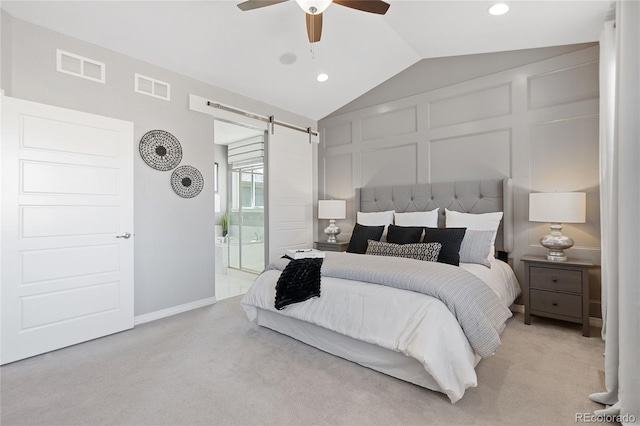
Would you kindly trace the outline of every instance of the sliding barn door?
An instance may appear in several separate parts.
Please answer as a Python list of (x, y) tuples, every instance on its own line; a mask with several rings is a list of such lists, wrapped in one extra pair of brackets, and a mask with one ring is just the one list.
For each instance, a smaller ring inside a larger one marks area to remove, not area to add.
[(0, 363), (4, 364), (127, 329), (133, 326), (133, 123), (6, 97), (2, 97), (2, 134), (1, 303), (1, 340)]
[(310, 144), (308, 134), (279, 125), (275, 126), (274, 133), (268, 124), (251, 113), (238, 114), (209, 106), (207, 99), (191, 94), (189, 98), (190, 109), (213, 116), (220, 120), (235, 123), (262, 130), (267, 130), (266, 162), (266, 195), (267, 199), (265, 212), (268, 229), (266, 237), (267, 258), (270, 262), (282, 256), (287, 249), (313, 248), (313, 155), (313, 144), (317, 143), (317, 135)]
[(312, 145), (309, 141), (309, 136), (305, 133), (277, 126), (274, 134), (269, 134), (269, 140), (267, 154), (268, 170), (268, 191), (269, 253), (270, 261), (277, 259), (283, 255), (287, 249), (313, 248), (313, 172)]

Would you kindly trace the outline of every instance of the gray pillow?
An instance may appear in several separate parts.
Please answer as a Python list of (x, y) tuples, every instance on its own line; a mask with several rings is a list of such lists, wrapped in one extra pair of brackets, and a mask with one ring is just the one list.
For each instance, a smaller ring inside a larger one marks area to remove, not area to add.
[(474, 263), (483, 265), (491, 269), (491, 264), (489, 260), (493, 239), (494, 231), (481, 231), (467, 230), (462, 241), (460, 249), (460, 263)]
[(404, 244), (398, 244), (369, 240), (366, 252), (367, 255), (375, 255), (396, 257), (409, 258), (426, 261), (436, 262), (442, 246), (440, 243), (426, 243)]

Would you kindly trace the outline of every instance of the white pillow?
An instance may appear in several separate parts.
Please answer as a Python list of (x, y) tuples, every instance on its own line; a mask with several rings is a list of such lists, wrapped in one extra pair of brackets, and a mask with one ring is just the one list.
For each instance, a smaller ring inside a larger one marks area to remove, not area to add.
[(503, 212), (498, 212), (478, 214), (456, 212), (445, 209), (445, 215), (446, 227), (464, 227), (469, 230), (480, 231), (493, 231), (493, 234), (491, 242), (491, 248), (489, 257), (495, 256), (495, 240), (500, 222), (503, 216)]
[(357, 223), (361, 225), (368, 226), (377, 226), (384, 225), (386, 226), (393, 223), (393, 221), (395, 210), (389, 211), (364, 213), (366, 212), (357, 212)]
[(434, 228), (438, 228), (438, 215), (439, 209), (437, 208), (431, 211), (423, 212), (416, 212), (398, 213), (394, 213), (395, 221), (395, 225), (400, 226), (418, 226)]

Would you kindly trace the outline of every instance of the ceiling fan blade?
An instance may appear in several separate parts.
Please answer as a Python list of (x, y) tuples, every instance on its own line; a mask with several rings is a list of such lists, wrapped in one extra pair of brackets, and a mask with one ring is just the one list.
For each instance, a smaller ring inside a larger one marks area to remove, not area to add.
[(284, 2), (289, 0), (247, 0), (237, 5), (240, 10), (246, 11), (260, 8), (273, 5)]
[(381, 0), (333, 0), (333, 3), (337, 4), (354, 9), (377, 14), (385, 14), (391, 5)]
[(323, 19), (322, 13), (317, 14), (306, 14), (306, 23), (309, 41), (310, 43), (314, 43), (320, 41), (322, 29), (322, 25)]

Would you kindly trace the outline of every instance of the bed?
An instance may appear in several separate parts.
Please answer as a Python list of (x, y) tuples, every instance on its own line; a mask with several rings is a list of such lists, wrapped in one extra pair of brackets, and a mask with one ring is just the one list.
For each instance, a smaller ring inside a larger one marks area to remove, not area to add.
[[(501, 179), (367, 188), (356, 190), (356, 205), (359, 212), (372, 213), (393, 210), (399, 213), (438, 210), (438, 227), (445, 227), (445, 210), (477, 215), (494, 212), (503, 212), (495, 240), (495, 257), (491, 256), (489, 267), (473, 263), (462, 263), (458, 266), (396, 258), (347, 253), (327, 253), (322, 267), (321, 296), (277, 310), (274, 306), (276, 284), (284, 266), (267, 268), (256, 280), (240, 303), (250, 320), (332, 354), (411, 383), (446, 394), (453, 403), (462, 398), (467, 388), (477, 386), (476, 364), (484, 357), (490, 356), (500, 343), (498, 337), (511, 313), (508, 308), (521, 291), (515, 275), (505, 260), (512, 248), (513, 234), (512, 184), (510, 179)], [(459, 288), (474, 300), (490, 297), (491, 310), (499, 313), (487, 319), (465, 300), (455, 307), (445, 296), (417, 293), (415, 286), (430, 280), (437, 290)], [(485, 321), (493, 324), (474, 335), (474, 328)], [(375, 280), (383, 278), (395, 282), (382, 285)], [(349, 270), (346, 276), (340, 268)]]

